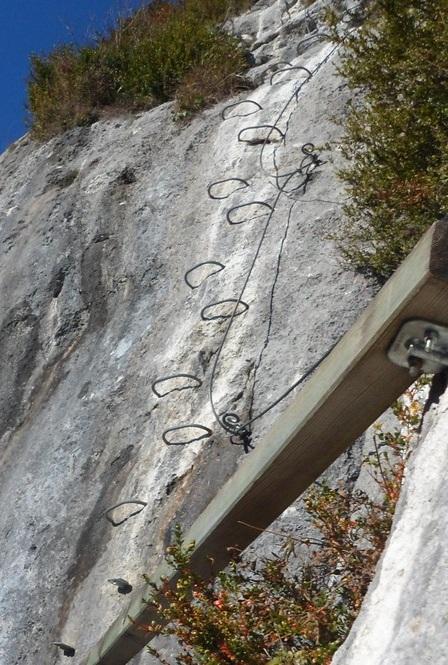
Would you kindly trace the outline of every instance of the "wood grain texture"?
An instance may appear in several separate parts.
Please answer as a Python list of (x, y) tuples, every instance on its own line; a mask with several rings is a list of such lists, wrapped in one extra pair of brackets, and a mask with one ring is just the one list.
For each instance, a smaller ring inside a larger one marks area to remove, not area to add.
[[(310, 379), (263, 439), (203, 512), (186, 535), (186, 540), (197, 542), (192, 561), (195, 571), (207, 573), (209, 569), (208, 557), (213, 557), (216, 570), (224, 568), (230, 559), (227, 548), (236, 545), (244, 549), (257, 537), (256, 532), (238, 523), (244, 521), (265, 528), (306, 490), (319, 475), (379, 417), (412, 382), (407, 370), (394, 365), (387, 358), (387, 350), (402, 324), (408, 319), (421, 318), (448, 325), (448, 223), (441, 221), (433, 225), (410, 255)], [(137, 591), (131, 604), (110, 628), (83, 665), (124, 665), (154, 636), (142, 631), (128, 619), (129, 615), (141, 623), (147, 623), (153, 618), (151, 609), (142, 601), (147, 589)], [(162, 566), (154, 575), (155, 580), (166, 574), (167, 570)]]

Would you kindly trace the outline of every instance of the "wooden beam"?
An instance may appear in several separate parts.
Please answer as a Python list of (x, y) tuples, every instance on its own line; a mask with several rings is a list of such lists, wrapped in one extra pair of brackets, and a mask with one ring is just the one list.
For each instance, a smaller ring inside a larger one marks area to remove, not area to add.
[[(427, 319), (448, 326), (448, 222), (440, 221), (432, 226), (410, 255), (383, 288), (350, 330), (341, 340), (265, 436), (199, 517), (186, 535), (186, 542), (197, 542), (191, 564), (196, 571), (207, 574), (209, 567), (208, 556), (213, 557), (216, 569), (222, 569), (229, 561), (228, 548), (237, 545), (245, 549), (256, 537), (256, 532), (238, 523), (244, 521), (265, 528), (277, 517), (349, 446), (402, 394), (412, 381), (407, 371), (392, 364), (385, 353), (404, 321), (413, 318)], [(147, 588), (137, 591), (130, 605), (112, 625), (84, 662), (84, 665), (124, 665), (153, 638), (153, 634), (143, 632), (128, 619), (130, 615), (137, 623), (148, 624), (153, 617), (152, 610), (141, 600), (150, 593)], [(154, 573), (153, 580), (169, 573), (164, 564)]]

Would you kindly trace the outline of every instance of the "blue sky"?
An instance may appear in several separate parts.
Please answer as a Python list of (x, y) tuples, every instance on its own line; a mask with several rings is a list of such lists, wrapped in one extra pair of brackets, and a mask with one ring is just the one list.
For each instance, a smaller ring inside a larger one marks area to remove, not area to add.
[(0, 153), (12, 142), (25, 133), (25, 93), (29, 53), (46, 53), (57, 44), (68, 41), (85, 42), (95, 30), (100, 30), (111, 24), (114, 16), (121, 12), (140, 6), (143, 0), (0, 0)]

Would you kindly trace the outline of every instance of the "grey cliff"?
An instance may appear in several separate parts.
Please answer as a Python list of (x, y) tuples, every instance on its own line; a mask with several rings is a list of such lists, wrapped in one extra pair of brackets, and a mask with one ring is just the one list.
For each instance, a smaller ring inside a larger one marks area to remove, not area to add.
[[(323, 152), (305, 191), (298, 189), (280, 198), (243, 299), (250, 309), (236, 319), (218, 366), (214, 396), (220, 412), (231, 411), (244, 418), (263, 409), (318, 359), (351, 325), (375, 291), (363, 277), (344, 268), (330, 235), (340, 227), (344, 194), (337, 176), (339, 128), (332, 121), (343, 114), (349, 95), (335, 68), (338, 54), (320, 37), (319, 0), (306, 10), (302, 5), (264, 0), (228, 27), (241, 35), (254, 57), (250, 76), (255, 88), (204, 112), (185, 125), (175, 121), (171, 102), (141, 114), (100, 121), (38, 145), (25, 135), (0, 157), (0, 480), (1, 512), (0, 665), (54, 665), (67, 661), (51, 643), (58, 640), (75, 645), (78, 663), (123, 607), (127, 598), (106, 580), (123, 577), (133, 585), (160, 560), (176, 521), (188, 527), (245, 456), (241, 447), (233, 445), (214, 420), (207, 394), (213, 359), (226, 326), (226, 320), (202, 321), (200, 310), (218, 301), (237, 297), (254, 256), (261, 229), (257, 216), (234, 226), (225, 221), (229, 208), (255, 200), (273, 203), (276, 191), (260, 155), (260, 141), (237, 142), (238, 131), (252, 125), (271, 124), (292, 94), (303, 70), (289, 70), (270, 78), (283, 60), (315, 72), (288, 108), (279, 125), (286, 138), (283, 144), (273, 135), (263, 154), (287, 172), (304, 158), (303, 144), (335, 143), (333, 154)], [(213, 436), (190, 444), (169, 446), (161, 439), (164, 429), (195, 422), (213, 430)], [(155, 380), (179, 372), (195, 375), (203, 385), (157, 398), (151, 387)], [(359, 472), (362, 442), (346, 454), (330, 472), (333, 478), (355, 483)], [(216, 261), (226, 266), (193, 290), (183, 281), (186, 272), (202, 261)], [(226, 106), (250, 98), (261, 108), (251, 117), (221, 117)], [(254, 424), (254, 446), (286, 405), (288, 399)], [(216, 190), (223, 198), (211, 199), (206, 190), (211, 183), (236, 176), (248, 184), (238, 190), (226, 183)], [(299, 503), (287, 511), (283, 522), (300, 531), (302, 515)], [(114, 525), (103, 515), (111, 506), (134, 499), (145, 503), (123, 505), (112, 513)], [(261, 539), (258, 552), (268, 551), (271, 543)], [(146, 653), (132, 662), (150, 663)]]

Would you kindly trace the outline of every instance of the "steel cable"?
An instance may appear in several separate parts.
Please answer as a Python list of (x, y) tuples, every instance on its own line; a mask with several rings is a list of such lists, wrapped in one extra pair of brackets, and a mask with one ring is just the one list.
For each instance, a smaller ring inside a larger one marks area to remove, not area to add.
[[(225, 344), (236, 316), (236, 312), (244, 294), (251, 277), (272, 219), (281, 196), (302, 189), (304, 193), (315, 169), (322, 163), (315, 152), (313, 144), (305, 143), (302, 147), (303, 158), (298, 168), (288, 173), (280, 174), (275, 157), (275, 148), (273, 161), (275, 172), (271, 173), (264, 168), (263, 159), (263, 153), (272, 133), (276, 131), (281, 134), (284, 145), (292, 112), (291, 112), (284, 132), (277, 127), (293, 100), (297, 101), (299, 92), (317, 73), (339, 48), (341, 44), (336, 44), (312, 71), (306, 70), (310, 74), (296, 88), (283, 107), (272, 125), (261, 125), (240, 130), (237, 140), (241, 140), (241, 135), (245, 129), (270, 128), (268, 133), (263, 142), (259, 157), (261, 171), (269, 177), (274, 178), (276, 187), (278, 191), (258, 243), (256, 250), (233, 311), (216, 353), (212, 367), (209, 385), (209, 398), (212, 411), (216, 420), (221, 427), (231, 435), (233, 444), (235, 436), (240, 437), (242, 445), (246, 446), (251, 436), (251, 425), (285, 399), (290, 393), (307, 379), (328, 356), (336, 345), (338, 340), (290, 386), (275, 400), (254, 416), (242, 423), (238, 415), (233, 413), (226, 413), (221, 417), (218, 412), (214, 399), (213, 392), (217, 369), (222, 353)], [(299, 174), (303, 177), (299, 185), (290, 191), (285, 189), (294, 176)], [(285, 182), (281, 185), (279, 181), (284, 178)]]
[[(273, 132), (280, 134), (281, 144), (285, 145), (290, 121), (293, 111), (291, 111), (286, 122), (286, 128), (283, 132), (278, 125), (294, 100), (298, 101), (298, 95), (304, 87), (330, 59), (341, 45), (337, 43), (311, 72), (307, 67), (294, 66), (289, 63), (276, 63), (288, 65), (287, 69), (278, 70), (271, 75), (270, 82), (271, 86), (276, 75), (293, 69), (306, 71), (307, 76), (293, 91), (272, 125), (264, 124), (242, 128), (237, 137), (239, 142), (251, 144), (262, 144), (259, 156), (260, 169), (268, 178), (273, 178), (277, 192), (272, 206), (266, 202), (254, 201), (235, 206), (227, 211), (226, 216), (228, 222), (233, 225), (243, 223), (232, 221), (231, 213), (239, 209), (253, 205), (262, 205), (269, 209), (268, 216), (238, 298), (229, 299), (212, 303), (201, 310), (201, 318), (207, 321), (217, 319), (229, 319), (212, 365), (209, 386), (209, 398), (212, 411), (219, 425), (231, 435), (230, 440), (232, 444), (243, 445), (245, 452), (251, 450), (251, 425), (280, 403), (296, 388), (308, 378), (331, 352), (337, 343), (337, 341), (291, 385), (276, 399), (255, 415), (242, 423), (240, 417), (232, 412), (227, 412), (220, 416), (214, 401), (213, 390), (219, 361), (235, 318), (248, 310), (249, 306), (242, 300), (251, 277), (272, 219), (282, 195), (288, 196), (294, 192), (300, 191), (304, 194), (315, 169), (324, 163), (319, 158), (312, 143), (305, 143), (301, 149), (303, 157), (297, 169), (281, 174), (277, 162), (277, 154), (278, 146), (274, 148), (272, 158), (274, 173), (267, 171), (264, 166), (263, 157), (266, 146), (270, 143)], [(181, 445), (206, 438), (214, 434), (209, 428), (196, 424), (172, 427), (163, 433), (163, 439), (167, 445)], [(238, 178), (229, 178), (210, 184), (207, 191), (210, 198), (218, 200), (227, 198), (236, 191), (250, 185), (245, 180)], [(252, 100), (244, 100), (225, 106), (221, 115), (224, 120), (234, 117), (245, 117), (262, 110), (261, 105)], [(195, 438), (180, 442), (172, 442), (166, 437), (170, 433), (192, 427), (200, 429), (205, 433)], [(212, 187), (231, 181), (241, 182), (243, 186), (224, 196), (213, 195)], [(206, 312), (211, 308), (227, 302), (234, 302), (235, 306), (229, 315), (206, 316)], [(204, 261), (189, 269), (183, 278), (191, 289), (199, 287), (191, 284), (188, 277), (196, 268), (208, 264), (218, 265), (219, 269), (211, 273), (208, 277), (223, 269), (223, 264), (215, 261)], [(255, 110), (246, 114), (225, 115), (227, 111), (246, 103), (256, 106)], [(262, 139), (242, 139), (245, 132), (257, 129), (269, 129), (267, 135)], [(301, 176), (300, 184), (290, 189), (285, 189), (295, 176)], [(286, 234), (281, 244), (277, 265), (276, 281)], [(341, 203), (322, 199), (310, 199), (302, 202), (310, 203), (319, 201), (336, 204)], [(260, 363), (264, 350), (265, 346), (260, 354)], [(320, 33), (317, 37), (326, 36)], [(243, 309), (238, 311), (242, 304)], [(282, 185), (279, 180), (284, 180)], [(315, 37), (311, 35), (307, 39)], [(159, 383), (162, 379), (152, 385)]]

